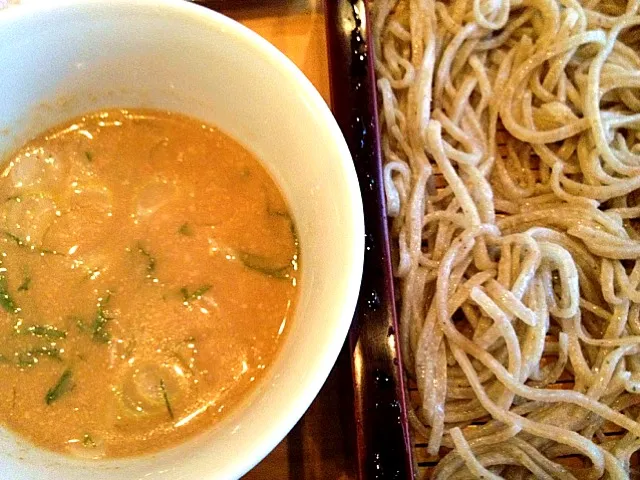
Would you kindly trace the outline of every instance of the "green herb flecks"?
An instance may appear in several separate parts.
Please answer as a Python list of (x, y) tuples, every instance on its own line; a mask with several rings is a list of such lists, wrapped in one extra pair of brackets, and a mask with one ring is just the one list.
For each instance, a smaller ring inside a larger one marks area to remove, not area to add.
[(160, 381), (160, 389), (169, 415), (172, 421), (174, 418), (174, 414), (169, 398), (164, 381), (162, 378)]
[(21, 368), (27, 368), (35, 366), (39, 362), (40, 358), (48, 358), (60, 361), (62, 360), (59, 348), (51, 346), (43, 346), (22, 352), (17, 352), (15, 356), (17, 365)]
[(144, 248), (140, 242), (137, 246), (139, 253), (146, 257), (147, 263), (147, 277), (150, 278), (152, 277), (156, 270), (156, 260), (149, 251)]
[(19, 287), (18, 286), (18, 291), (28, 291), (30, 287), (31, 281), (32, 280), (31, 277), (25, 277), (23, 281)]
[(59, 255), (63, 256), (65, 255), (54, 250), (40, 248), (28, 242), (20, 237), (13, 234), (5, 230), (1, 232), (4, 236), (10, 240), (14, 241), (18, 247), (25, 248), (29, 250), (43, 255), (46, 254)]
[[(268, 199), (267, 208), (267, 214), (272, 217), (280, 218), (288, 223), (291, 233), (296, 237), (296, 232), (295, 225), (293, 219), (288, 211), (285, 206), (273, 206)], [(267, 197), (269, 196), (265, 190)]]
[(54, 340), (63, 339), (67, 337), (67, 332), (63, 330), (58, 329), (55, 327), (48, 325), (34, 325), (25, 328), (21, 330), (21, 333), (28, 334), (39, 337), (43, 337), (50, 340)]
[(290, 264), (284, 265), (277, 263), (270, 259), (257, 255), (241, 252), (238, 255), (239, 260), (248, 268), (261, 273), (267, 276), (279, 279), (288, 279), (291, 266)]
[(288, 212), (277, 209), (270, 206), (267, 207), (267, 212), (269, 216), (278, 217), (282, 218), (286, 220), (291, 220), (291, 218)]
[(294, 237), (297, 238), (297, 235), (294, 222), (289, 212), (281, 210), (267, 206), (267, 214), (272, 217), (279, 218), (288, 223), (289, 229)]
[(45, 397), (45, 401), (47, 405), (50, 405), (61, 398), (65, 394), (69, 392), (73, 388), (72, 377), (72, 373), (71, 369), (66, 369), (63, 373), (57, 383), (50, 389), (48, 391)]
[(99, 343), (108, 343), (111, 339), (111, 334), (106, 329), (108, 322), (114, 318), (106, 315), (105, 308), (111, 298), (111, 293), (108, 291), (104, 298), (99, 299), (96, 315), (93, 321), (91, 329), (93, 340)]
[(85, 151), (85, 156), (88, 162), (92, 162), (94, 157), (93, 153), (90, 151)]
[(93, 439), (90, 434), (84, 434), (82, 442), (83, 446), (89, 448), (95, 448), (97, 445), (95, 441)]
[(194, 235), (194, 231), (192, 226), (188, 223), (183, 223), (185, 224), (182, 224), (178, 231), (179, 234), (186, 236), (192, 236)]
[(186, 304), (194, 300), (201, 298), (205, 293), (211, 289), (212, 285), (202, 285), (196, 289), (191, 293), (186, 286), (181, 288), (180, 291), (182, 295), (183, 301)]
[(6, 311), (10, 313), (16, 313), (19, 309), (16, 303), (9, 292), (7, 279), (6, 274), (6, 268), (2, 267), (0, 262), (0, 307)]
[(3, 231), (3, 233), (8, 239), (12, 240), (19, 246), (26, 246), (26, 242), (25, 242), (19, 237), (7, 231)]

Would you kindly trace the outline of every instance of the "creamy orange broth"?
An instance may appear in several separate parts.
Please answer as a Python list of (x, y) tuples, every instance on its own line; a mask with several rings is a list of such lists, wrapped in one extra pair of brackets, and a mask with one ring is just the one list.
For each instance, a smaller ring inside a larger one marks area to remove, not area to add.
[(137, 455), (172, 445), (212, 425), (251, 391), (274, 359), (296, 300), (297, 243), (291, 217), (278, 187), (251, 153), (215, 128), (180, 115), (146, 110), (112, 110), (79, 117), (34, 139), (3, 163), (0, 185), (0, 339), (0, 422), (29, 440), (48, 449), (92, 458)]

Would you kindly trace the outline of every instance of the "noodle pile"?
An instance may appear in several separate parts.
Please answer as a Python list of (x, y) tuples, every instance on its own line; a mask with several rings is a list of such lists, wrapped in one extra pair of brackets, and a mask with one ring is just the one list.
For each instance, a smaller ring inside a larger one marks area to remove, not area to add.
[(372, 13), (385, 162), (384, 183), (398, 257), (394, 268), (401, 285), (400, 344), (408, 375), (417, 383), (419, 402), (409, 414), (414, 429), (428, 440), (428, 454), (443, 455), (432, 475), (436, 478), (577, 479), (628, 478), (635, 473), (630, 457), (640, 448), (640, 290), (640, 23), (639, 0), (451, 0), (374, 0)]

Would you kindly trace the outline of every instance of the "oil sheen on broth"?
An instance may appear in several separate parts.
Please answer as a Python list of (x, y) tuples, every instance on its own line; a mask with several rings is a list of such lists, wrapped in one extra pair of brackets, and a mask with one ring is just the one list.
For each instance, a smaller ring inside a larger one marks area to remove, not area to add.
[(250, 152), (215, 128), (180, 115), (148, 110), (110, 110), (80, 117), (35, 139), (4, 161), (0, 181), (1, 220), (0, 231), (0, 422), (37, 445), (56, 451), (92, 458), (137, 455), (170, 446), (207, 428), (250, 393), (274, 359), (296, 301), (298, 266), (297, 241), (289, 210), (275, 183)]

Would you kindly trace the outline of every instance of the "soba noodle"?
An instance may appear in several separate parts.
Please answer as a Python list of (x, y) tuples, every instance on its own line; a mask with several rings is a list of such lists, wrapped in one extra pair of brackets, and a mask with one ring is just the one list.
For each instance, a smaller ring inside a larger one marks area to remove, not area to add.
[(408, 414), (416, 432), (428, 439), (428, 454), (441, 456), (433, 478), (571, 479), (628, 478), (632, 475), (631, 457), (640, 447), (640, 208), (640, 0), (451, 0), (374, 0), (373, 5), (374, 46), (381, 104), (385, 192), (398, 254), (395, 273), (401, 283), (400, 342), (407, 372), (417, 385), (418, 400)]

